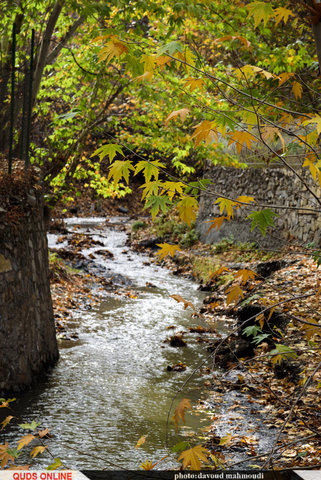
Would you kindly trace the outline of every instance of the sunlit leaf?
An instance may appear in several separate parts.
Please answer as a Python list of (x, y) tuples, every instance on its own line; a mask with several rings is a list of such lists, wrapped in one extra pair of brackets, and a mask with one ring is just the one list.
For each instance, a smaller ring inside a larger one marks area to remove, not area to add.
[(115, 185), (117, 185), (123, 177), (127, 184), (129, 183), (129, 176), (130, 170), (135, 170), (130, 160), (117, 160), (110, 166), (109, 170), (109, 174), (107, 180), (113, 179)]
[(268, 20), (273, 16), (274, 16), (274, 11), (272, 7), (269, 2), (254, 2), (247, 5), (247, 8), (249, 12), (249, 16), (253, 16), (254, 20), (254, 24), (255, 28), (263, 21), (264, 25), (265, 26)]
[(198, 89), (202, 91), (204, 90), (204, 86), (205, 80), (202, 78), (186, 78), (188, 79), (184, 79), (184, 88), (189, 88), (192, 93), (195, 89)]
[(150, 471), (151, 470), (156, 466), (158, 462), (153, 463), (152, 461), (146, 460), (145, 462), (140, 465), (140, 469), (141, 468), (146, 471)]
[(30, 455), (33, 459), (34, 458), (39, 454), (43, 453), (48, 447), (46, 446), (38, 446), (34, 447), (30, 453)]
[(13, 418), (15, 417), (13, 416), (7, 416), (1, 423), (2, 426), (1, 431), (12, 419)]
[(177, 245), (173, 245), (166, 243), (162, 243), (164, 244), (157, 244), (158, 247), (160, 247), (160, 249), (157, 253), (160, 257), (160, 259), (162, 259), (169, 255), (173, 257), (177, 251), (181, 251), (181, 248)]
[(248, 148), (251, 148), (251, 145), (253, 141), (257, 141), (254, 136), (250, 133), (246, 131), (234, 131), (230, 136), (229, 145), (233, 143), (235, 143), (236, 147), (238, 153), (240, 153), (245, 144)]
[(201, 445), (198, 445), (194, 447), (184, 451), (181, 454), (178, 458), (179, 462), (181, 459), (183, 462), (183, 469), (190, 467), (191, 470), (200, 470), (201, 466), (201, 462), (205, 463), (209, 463), (207, 456), (211, 455), (209, 451)]
[(274, 10), (274, 11), (276, 23), (277, 26), (279, 22), (283, 20), (284, 24), (286, 24), (288, 20), (289, 16), (294, 16), (294, 13), (290, 10), (286, 8), (282, 7), (279, 7)]
[(32, 430), (32, 431), (36, 429), (36, 428), (41, 424), (34, 421), (30, 422), (32, 423), (19, 424), (19, 427), (24, 428), (22, 429)]
[(219, 203), (220, 213), (221, 215), (225, 209), (228, 216), (228, 218), (229, 218), (233, 217), (234, 213), (233, 212), (233, 206), (237, 205), (236, 204), (236, 202), (227, 198), (219, 197), (215, 202), (215, 203)]
[(30, 443), (35, 437), (35, 436), (31, 434), (27, 434), (29, 435), (24, 436), (20, 439), (18, 443), (17, 450), (19, 450)]
[(135, 175), (136, 175), (141, 171), (142, 171), (145, 178), (146, 183), (150, 182), (151, 178), (154, 177), (156, 181), (157, 180), (159, 175), (159, 169), (162, 168), (166, 168), (165, 164), (158, 161), (159, 160), (155, 160), (150, 162), (146, 161), (142, 161), (138, 162), (135, 168)]
[(91, 156), (92, 157), (97, 156), (95, 155), (99, 156), (100, 161), (102, 161), (107, 155), (109, 158), (109, 160), (111, 164), (113, 160), (117, 153), (122, 154), (120, 155), (124, 156), (124, 154), (120, 145), (114, 144), (104, 144), (94, 152)]
[(198, 204), (197, 200), (193, 197), (188, 196), (184, 196), (177, 205), (177, 209), (181, 220), (186, 223), (190, 226), (192, 221), (195, 221), (196, 217), (196, 213), (198, 209)]
[(314, 123), (316, 124), (316, 129), (319, 136), (321, 133), (321, 116), (317, 115), (312, 118), (304, 121), (302, 124), (302, 125), (306, 125)]
[(241, 283), (244, 284), (250, 279), (251, 280), (253, 280), (257, 275), (253, 270), (247, 269), (240, 269), (242, 270), (238, 270), (235, 275), (236, 277), (241, 279)]
[(99, 54), (99, 62), (106, 61), (106, 63), (109, 63), (114, 57), (119, 58), (123, 53), (127, 53), (128, 51), (128, 47), (116, 37), (115, 36), (111, 36), (108, 43), (102, 48)]
[(293, 82), (292, 87), (292, 91), (296, 99), (296, 100), (301, 98), (303, 90), (303, 86), (298, 82)]

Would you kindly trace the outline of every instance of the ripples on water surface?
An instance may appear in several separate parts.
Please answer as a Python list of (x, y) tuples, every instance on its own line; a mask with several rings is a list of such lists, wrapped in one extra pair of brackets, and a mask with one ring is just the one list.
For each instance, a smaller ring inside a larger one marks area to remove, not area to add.
[[(182, 304), (176, 302), (168, 295), (179, 294), (199, 306), (203, 297), (194, 283), (172, 275), (166, 270), (152, 264), (147, 266), (148, 257), (132, 252), (125, 247), (126, 233), (100, 225), (94, 228), (87, 219), (86, 225), (76, 226), (79, 220), (69, 220), (69, 229), (74, 229), (78, 232), (90, 232), (98, 234), (95, 238), (104, 242), (106, 248), (114, 254), (114, 260), (107, 260), (97, 255), (96, 261), (109, 268), (113, 273), (124, 275), (130, 278), (139, 294), (138, 298), (111, 296), (107, 291), (99, 305), (90, 310), (76, 310), (73, 314), (73, 321), (80, 338), (76, 342), (60, 341), (60, 360), (46, 382), (20, 399), (16, 406), (24, 421), (40, 420), (42, 426), (49, 427), (54, 436), (48, 443), (55, 457), (59, 457), (68, 468), (97, 469), (115, 468), (114, 464), (130, 469), (137, 469), (144, 460), (158, 461), (169, 452), (165, 445), (165, 429), (168, 410), (172, 397), (195, 367), (205, 358), (207, 348), (195, 341), (195, 335), (187, 336), (188, 348), (173, 348), (162, 342), (174, 332), (165, 328), (175, 324), (179, 329), (192, 325), (197, 325), (199, 320), (191, 318), (191, 309), (183, 310)], [(189, 383), (180, 399), (186, 396), (196, 403), (205, 377), (196, 374), (196, 379)], [(186, 363), (189, 369), (180, 373), (167, 372), (166, 366), (180, 361)], [(36, 458), (35, 468), (46, 466), (52, 462), (46, 454)], [(200, 417), (187, 415), (187, 425), (197, 429), (200, 425)], [(171, 456), (161, 464), (163, 469), (176, 467), (176, 454)], [(146, 442), (140, 449), (134, 449), (139, 436), (148, 434)], [(182, 438), (176, 436), (171, 423), (170, 432), (170, 444), (174, 444)], [(65, 245), (56, 243), (56, 236), (49, 234), (49, 245), (57, 247)], [(101, 459), (91, 457), (65, 447), (73, 447), (84, 452), (88, 451)], [(87, 256), (102, 246), (82, 251)], [(18, 436), (17, 429), (12, 428), (10, 434), (15, 440)], [(146, 287), (146, 282), (152, 283), (155, 287)], [(103, 458), (112, 463), (107, 464)]]

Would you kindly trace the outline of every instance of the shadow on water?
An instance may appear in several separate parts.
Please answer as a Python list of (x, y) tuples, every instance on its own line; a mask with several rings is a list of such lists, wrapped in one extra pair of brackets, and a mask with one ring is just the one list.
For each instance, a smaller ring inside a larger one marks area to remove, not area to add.
[[(200, 320), (191, 318), (191, 309), (186, 310), (171, 298), (170, 294), (178, 294), (193, 302), (197, 308), (204, 296), (192, 282), (173, 276), (166, 270), (152, 264), (146, 265), (148, 258), (128, 250), (126, 246), (126, 233), (103, 225), (95, 226), (87, 224), (75, 227), (77, 232), (85, 232), (97, 237), (114, 256), (112, 260), (96, 254), (96, 261), (109, 272), (129, 278), (134, 285), (137, 299), (105, 292), (99, 305), (93, 307), (90, 311), (80, 308), (74, 311), (72, 321), (76, 326), (80, 339), (75, 341), (60, 340), (60, 360), (49, 376), (30, 392), (21, 397), (16, 403), (15, 410), (22, 417), (24, 422), (35, 420), (41, 422), (41, 426), (50, 428), (53, 438), (46, 441), (54, 456), (60, 458), (68, 468), (89, 469), (101, 469), (121, 467), (136, 469), (146, 460), (158, 461), (170, 452), (165, 444), (167, 415), (172, 398), (191, 373), (206, 358), (206, 347), (196, 342), (195, 335), (187, 334), (187, 348), (174, 348), (163, 342), (169, 336), (192, 325), (200, 324)], [(205, 377), (197, 373), (174, 403), (187, 396), (195, 405), (200, 396)], [(206, 416), (186, 415), (187, 427), (180, 430), (188, 437), (188, 433), (201, 427)], [(34, 468), (43, 468), (52, 462), (46, 454), (35, 458)], [(186, 372), (168, 372), (167, 366), (181, 361), (187, 364)], [(177, 467), (175, 453), (162, 462), (162, 469)], [(183, 438), (175, 433), (172, 422), (169, 431), (169, 442), (172, 446)], [(11, 426), (6, 439), (16, 440), (22, 433), (17, 427)], [(141, 435), (148, 435), (145, 445), (139, 449), (134, 448)], [(86, 257), (103, 248), (99, 246), (81, 251)], [(49, 244), (57, 248), (57, 237), (49, 234)], [(172, 325), (177, 326), (173, 331), (166, 328)]]

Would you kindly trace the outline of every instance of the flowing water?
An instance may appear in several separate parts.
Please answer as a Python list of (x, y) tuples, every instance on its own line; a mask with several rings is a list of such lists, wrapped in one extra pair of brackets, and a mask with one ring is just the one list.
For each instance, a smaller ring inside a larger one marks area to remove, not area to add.
[[(19, 399), (15, 408), (26, 423), (35, 420), (41, 422), (41, 426), (50, 428), (53, 438), (46, 441), (55, 457), (59, 457), (68, 468), (89, 469), (114, 469), (118, 467), (138, 469), (140, 464), (147, 460), (157, 461), (169, 453), (165, 440), (167, 415), (173, 397), (191, 373), (206, 357), (206, 346), (196, 341), (197, 335), (188, 333), (185, 337), (189, 346), (182, 348), (173, 348), (163, 341), (174, 333), (199, 324), (200, 320), (191, 317), (191, 309), (184, 310), (182, 303), (175, 302), (169, 295), (177, 294), (194, 303), (197, 309), (203, 298), (203, 293), (199, 292), (195, 283), (172, 275), (169, 271), (149, 263), (148, 257), (129, 250), (126, 246), (126, 235), (122, 230), (110, 228), (96, 219), (85, 223), (75, 219), (69, 222), (68, 229), (83, 232), (104, 243), (104, 247), (94, 247), (81, 251), (86, 256), (95, 254), (95, 261), (116, 277), (126, 276), (132, 283), (132, 287), (121, 286), (123, 294), (126, 289), (135, 291), (137, 298), (105, 292), (102, 296), (100, 303), (89, 310), (84, 306), (74, 310), (70, 326), (78, 332), (80, 338), (74, 341), (60, 340), (60, 360), (45, 382)], [(206, 377), (198, 373), (177, 397), (175, 405), (185, 396), (196, 404), (201, 395), (201, 389)], [(188, 436), (191, 429), (199, 429), (205, 419), (194, 414), (186, 416), (187, 428), (180, 429)], [(167, 366), (181, 361), (187, 364), (187, 369), (184, 373), (167, 371)], [(51, 461), (47, 454), (35, 458), (34, 468), (46, 467)], [(161, 463), (162, 470), (175, 467), (177, 454), (172, 454)], [(183, 438), (175, 434), (172, 422), (169, 429), (169, 442), (172, 446)], [(105, 248), (114, 254), (114, 259), (108, 260), (102, 255), (94, 253)], [(49, 235), (49, 246), (63, 247), (66, 243), (57, 243), (56, 235)], [(134, 447), (141, 435), (148, 435), (145, 443), (139, 450)], [(18, 430), (12, 426), (9, 434), (13, 440), (18, 438)], [(167, 330), (170, 325), (176, 325), (176, 330)]]

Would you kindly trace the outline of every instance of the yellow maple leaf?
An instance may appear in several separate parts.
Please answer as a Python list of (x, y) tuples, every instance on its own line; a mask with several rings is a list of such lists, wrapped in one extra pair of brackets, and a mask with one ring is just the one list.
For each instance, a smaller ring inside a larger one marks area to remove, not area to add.
[(198, 88), (199, 89), (203, 92), (205, 80), (201, 78), (188, 78), (184, 80), (184, 88), (189, 88), (191, 92)]
[(140, 448), (142, 444), (143, 445), (145, 443), (147, 436), (148, 435), (143, 435), (145, 436), (141, 436), (137, 442), (135, 446), (136, 449)]
[(275, 78), (275, 75), (274, 75), (269, 72), (265, 70), (260, 67), (255, 66), (251, 66), (253, 71), (253, 72), (258, 73), (264, 76), (266, 79)]
[(295, 74), (291, 72), (284, 72), (278, 75), (279, 85), (280, 87), (283, 84), (290, 78)]
[(178, 51), (177, 51), (174, 56), (183, 62), (182, 65), (188, 75), (189, 72), (191, 67), (195, 66), (195, 56), (191, 51), (189, 48), (185, 48), (183, 53)]
[(242, 79), (249, 80), (255, 76), (257, 74), (259, 74), (265, 77), (266, 79), (277, 78), (275, 75), (261, 68), (254, 65), (247, 64), (240, 68), (235, 69), (235, 75), (236, 75), (238, 79)]
[(234, 216), (233, 207), (234, 206), (236, 205), (236, 202), (232, 200), (221, 197), (218, 197), (214, 204), (219, 203), (220, 213), (221, 215), (225, 209), (227, 214), (228, 215), (228, 219), (232, 218)]
[(164, 181), (162, 185), (163, 191), (162, 189), (162, 194), (166, 193), (171, 202), (176, 193), (179, 195), (183, 195), (183, 190), (184, 184), (181, 182)]
[(276, 23), (277, 26), (279, 22), (283, 20), (285, 25), (287, 23), (289, 16), (294, 16), (294, 13), (290, 10), (286, 8), (282, 7), (279, 7), (274, 10), (274, 11)]
[(179, 295), (174, 294), (169, 296), (178, 302), (182, 302), (184, 305), (184, 310), (188, 308), (189, 307), (193, 309), (194, 311), (196, 310), (194, 304), (189, 301), (185, 300), (184, 298)]
[(30, 443), (35, 437), (35, 436), (31, 434), (27, 434), (29, 435), (24, 436), (20, 439), (18, 443), (17, 450), (19, 450)]
[(302, 121), (302, 125), (306, 125), (308, 124), (315, 123), (316, 125), (316, 129), (319, 136), (321, 133), (321, 116), (317, 115), (316, 116), (310, 119), (306, 120), (303, 123)]
[(301, 83), (295, 81), (292, 85), (292, 91), (296, 99), (300, 99), (302, 95), (303, 88), (301, 84)]
[(209, 233), (212, 229), (217, 228), (218, 231), (221, 227), (225, 219), (226, 220), (230, 220), (230, 218), (228, 217), (222, 216), (220, 217), (216, 217), (211, 220), (210, 220), (205, 223), (210, 223), (207, 233)]
[(174, 257), (176, 251), (181, 251), (181, 248), (177, 245), (173, 245), (165, 243), (156, 245), (161, 248), (160, 249), (156, 254), (160, 256), (160, 259), (166, 258), (164, 257), (168, 255)]
[(13, 417), (14, 419), (14, 416), (7, 416), (1, 423), (2, 427), (1, 430), (10, 422)]
[(153, 72), (155, 65), (155, 56), (153, 55), (143, 55), (140, 62), (144, 64), (144, 72)]
[(230, 270), (229, 268), (222, 266), (224, 267), (220, 267), (217, 269), (212, 273), (210, 278), (211, 280), (214, 279), (219, 276), (223, 273), (225, 272), (229, 272)]
[(143, 72), (145, 73), (137, 77), (135, 77), (135, 81), (136, 79), (139, 83), (141, 80), (141, 82), (145, 81), (145, 80), (150, 82), (152, 80), (153, 76), (153, 72), (145, 71), (147, 72)]
[(206, 141), (211, 132), (213, 127), (215, 124), (214, 122), (206, 120), (205, 120), (193, 127), (195, 131), (191, 137), (189, 138), (194, 139), (195, 145), (196, 146), (198, 146), (203, 140)]
[(31, 452), (30, 451), (30, 455), (33, 459), (34, 458), (39, 454), (43, 453), (44, 450), (47, 449), (47, 446), (36, 446), (36, 448), (35, 446)]
[(236, 278), (241, 278), (241, 284), (245, 284), (249, 279), (251, 280), (255, 278), (257, 275), (253, 270), (247, 269), (240, 269), (242, 270), (238, 270), (235, 274)]
[(177, 209), (179, 214), (180, 219), (188, 225), (191, 226), (191, 222), (196, 220), (196, 215), (198, 208), (198, 204), (197, 200), (193, 197), (188, 196), (184, 196), (177, 205)]
[(185, 398), (184, 397), (175, 410), (173, 417), (174, 422), (175, 426), (175, 430), (178, 431), (178, 423), (180, 419), (185, 423), (185, 413), (186, 409), (192, 409), (191, 403), (190, 403), (189, 399)]
[(144, 470), (149, 471), (153, 469), (157, 464), (159, 462), (154, 463), (151, 461), (147, 460), (143, 463), (142, 463), (140, 467)]
[(249, 10), (249, 15), (247, 16), (253, 16), (254, 20), (254, 27), (257, 28), (259, 24), (263, 21), (264, 26), (265, 26), (268, 20), (273, 16), (274, 16), (274, 11), (272, 7), (269, 2), (255, 1), (257, 2), (252, 2), (247, 5), (247, 9)]
[(244, 294), (242, 289), (241, 289), (239, 285), (235, 285), (237, 286), (233, 286), (226, 291), (227, 295), (226, 302), (227, 306), (234, 302), (236, 304), (237, 304), (240, 298), (244, 298)]
[(244, 144), (250, 149), (253, 141), (257, 141), (250, 132), (244, 131), (236, 131), (231, 134), (230, 133), (230, 137), (228, 145), (235, 143), (236, 145), (237, 152), (240, 153), (244, 145)]
[(261, 315), (256, 316), (255, 321), (257, 321), (259, 324), (261, 329), (263, 329), (265, 321), (265, 317), (263, 313), (259, 314)]
[(241, 202), (241, 204), (246, 203), (244, 204), (248, 204), (252, 202), (256, 202), (255, 201), (254, 197), (250, 196), (240, 195), (242, 196), (239, 196), (236, 200), (236, 202)]
[(155, 58), (155, 64), (160, 67), (161, 71), (163, 69), (165, 65), (170, 63), (174, 60), (170, 57), (165, 55), (166, 56), (162, 55)]
[(207, 458), (210, 454), (209, 450), (208, 450), (201, 445), (198, 445), (194, 447), (184, 451), (181, 454), (178, 458), (179, 462), (181, 459), (183, 462), (183, 469), (187, 468), (189, 465), (191, 470), (200, 470), (201, 466), (201, 462), (205, 463), (209, 463), (209, 460)]
[(302, 166), (305, 167), (309, 167), (310, 172), (312, 176), (315, 181), (318, 179), (320, 186), (321, 184), (321, 172), (318, 166), (314, 163), (313, 159), (307, 158), (305, 158), (305, 159)]
[(102, 49), (99, 54), (99, 62), (103, 61), (105, 60), (108, 64), (114, 57), (118, 58), (124, 53), (128, 53), (128, 49), (126, 45), (122, 42), (115, 36), (111, 36), (109, 42)]
[(183, 123), (190, 112), (190, 110), (186, 108), (182, 108), (182, 109), (177, 110), (170, 113), (165, 120), (165, 126), (167, 126), (170, 120), (172, 120), (178, 117), (179, 116), (182, 122)]

